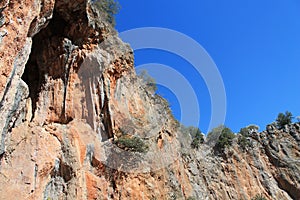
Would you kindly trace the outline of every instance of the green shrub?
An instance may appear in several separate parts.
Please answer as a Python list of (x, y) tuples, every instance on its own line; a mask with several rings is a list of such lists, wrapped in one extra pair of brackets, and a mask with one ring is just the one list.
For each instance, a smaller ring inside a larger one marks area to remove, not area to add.
[(202, 133), (201, 135), (198, 139), (198, 137), (193, 139), (192, 144), (191, 142), (191, 147), (194, 149), (198, 149), (200, 146), (200, 144), (203, 144), (204, 140)]
[(251, 198), (251, 200), (268, 200), (261, 194), (257, 194), (255, 197)]
[(119, 1), (111, 0), (98, 0), (94, 3), (96, 7), (100, 12), (101, 16), (109, 23), (113, 26), (115, 26), (115, 17), (113, 16), (119, 12), (120, 6), (118, 2)]
[(198, 127), (190, 126), (186, 127), (188, 126), (181, 125), (180, 127), (180, 131), (185, 135), (189, 135), (193, 138), (198, 137), (201, 137), (201, 136), (198, 135), (201, 135), (202, 135), (202, 137), (203, 137), (199, 128)]
[(240, 134), (238, 139), (238, 143), (239, 145), (242, 149), (244, 152), (247, 148), (248, 147), (252, 146), (251, 145), (250, 141), (247, 139), (247, 137), (241, 134)]
[(259, 127), (256, 125), (250, 125), (246, 127), (240, 129), (239, 134), (240, 134), (246, 137), (250, 137), (248, 136), (253, 132), (255, 132), (259, 130)]
[(249, 135), (249, 130), (246, 126), (245, 128), (241, 128), (239, 134), (240, 134), (245, 137), (248, 137)]
[(207, 140), (206, 138), (207, 144), (214, 146), (212, 145), (215, 145), (219, 138), (222, 132), (222, 131), (225, 127), (224, 125), (220, 125), (220, 126), (213, 128), (207, 135)]
[(148, 147), (143, 140), (138, 137), (134, 136), (132, 137), (128, 135), (124, 135), (122, 136), (113, 142), (118, 146), (118, 147), (127, 151), (131, 151), (135, 152), (146, 153), (148, 151)]
[(290, 124), (292, 123), (292, 119), (293, 117), (291, 112), (287, 111), (286, 110), (285, 114), (283, 113), (279, 113), (277, 118), (276, 120), (276, 124), (278, 128), (283, 128), (285, 125)]
[(180, 126), (180, 131), (181, 131), (183, 135), (190, 135), (192, 139), (191, 147), (195, 149), (198, 149), (200, 146), (200, 144), (204, 143), (204, 139), (203, 135), (198, 127), (191, 126), (187, 127), (183, 125)]
[(240, 147), (241, 147), (243, 151), (247, 149), (247, 147), (250, 147), (251, 146), (251, 142), (247, 139), (250, 135), (251, 133), (256, 132), (260, 129), (259, 128), (257, 125), (250, 125), (246, 127), (240, 129), (239, 134), (238, 143)]
[(192, 148), (197, 149), (201, 146), (199, 145), (204, 143), (204, 139), (202, 134), (198, 128), (199, 132), (198, 131), (192, 141), (191, 146)]
[(219, 137), (215, 147), (218, 151), (222, 151), (227, 147), (232, 145), (232, 142), (235, 136), (234, 134), (229, 128), (225, 127), (222, 131), (220, 136)]

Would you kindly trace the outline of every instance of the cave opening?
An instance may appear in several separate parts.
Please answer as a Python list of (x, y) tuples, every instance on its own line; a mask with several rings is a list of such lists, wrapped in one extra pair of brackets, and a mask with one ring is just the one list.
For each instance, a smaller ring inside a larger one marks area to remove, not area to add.
[[(46, 62), (45, 64), (45, 60), (58, 59), (58, 56), (50, 58), (45, 58), (45, 54), (42, 54), (51, 46), (55, 48), (55, 42), (58, 41), (57, 38), (62, 38), (66, 37), (65, 32), (66, 27), (68, 27), (68, 23), (56, 12), (54, 10), (53, 17), (45, 28), (44, 28), (34, 36), (33, 35), (32, 42), (31, 53), (27, 62), (25, 68), (24, 72), (22, 76), (22, 80), (28, 85), (29, 91), (29, 97), (32, 103), (32, 115), (31, 122), (33, 119), (37, 108), (37, 104), (39, 97), (39, 95), (43, 88), (46, 82), (46, 76), (51, 75), (51, 70), (49, 65), (48, 67)], [(52, 74), (54, 78), (63, 78), (63, 73), (57, 72), (56, 74)]]
[[(69, 87), (71, 83), (70, 74), (77, 73), (82, 64), (85, 53), (91, 50), (104, 40), (104, 37), (108, 30), (99, 23), (90, 24), (90, 22), (84, 4), (72, 7), (69, 3), (61, 2), (56, 2), (52, 18), (45, 27), (32, 37), (32, 42), (31, 53), (25, 67), (22, 77), (23, 81), (28, 85), (32, 111), (30, 122), (38, 118), (37, 113), (49, 112), (45, 121), (58, 123), (67, 124), (74, 119), (75, 115), (70, 104)], [(104, 119), (103, 120), (104, 128), (109, 134), (108, 138), (113, 137), (108, 104), (103, 109)], [(33, 29), (39, 21), (34, 20), (32, 24)], [(47, 102), (47, 108), (43, 106)]]

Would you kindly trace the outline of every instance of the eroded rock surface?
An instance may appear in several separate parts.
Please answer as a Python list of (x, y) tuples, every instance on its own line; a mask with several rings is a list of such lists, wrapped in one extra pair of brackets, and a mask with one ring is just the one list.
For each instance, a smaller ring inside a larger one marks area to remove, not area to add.
[(268, 126), (266, 131), (259, 133), (253, 132), (248, 139), (251, 145), (246, 150), (241, 147), (238, 142), (238, 138), (235, 139), (232, 148), (227, 149), (222, 156), (216, 156), (212, 148), (204, 144), (199, 151), (185, 151), (183, 158), (192, 184), (195, 189), (193, 195), (200, 199), (250, 199), (259, 194), (263, 195), (266, 199), (299, 199), (300, 185), (300, 170), (299, 143), (300, 123), (290, 125), (286, 125), (285, 129), (279, 130), (275, 127), (271, 125)]
[[(143, 82), (135, 75), (133, 53), (129, 45), (122, 42), (113, 28), (103, 19), (91, 1), (84, 0), (68, 1), (42, 0), (5, 0), (0, 2), (0, 142), (0, 199), (153, 199), (222, 199), (249, 199), (258, 194), (263, 194), (269, 199), (300, 199), (299, 149), (300, 135), (299, 123), (287, 127), (283, 130), (278, 130), (274, 127), (268, 127), (267, 131), (254, 134), (251, 140), (253, 147), (246, 152), (242, 151), (237, 143), (221, 157), (214, 154), (212, 147), (203, 144), (200, 150), (190, 149), (190, 137), (183, 137), (179, 131), (165, 100), (149, 91)], [(143, 153), (125, 150), (117, 146), (115, 142), (125, 135), (129, 138), (138, 137), (147, 147), (147, 151)]]

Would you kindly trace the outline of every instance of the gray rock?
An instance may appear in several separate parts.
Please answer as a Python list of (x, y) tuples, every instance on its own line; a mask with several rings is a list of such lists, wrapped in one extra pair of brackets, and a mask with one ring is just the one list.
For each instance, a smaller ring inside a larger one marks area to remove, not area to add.
[(2, 14), (0, 14), (0, 28), (5, 24), (6, 20), (5, 16)]
[(14, 63), (14, 68), (10, 78), (7, 84), (6, 90), (5, 90), (0, 102), (0, 129), (1, 133), (0, 138), (1, 143), (0, 148), (0, 154), (4, 152), (5, 148), (4, 145), (6, 137), (8, 132), (13, 126), (17, 122), (16, 126), (25, 117), (25, 113), (21, 111), (25, 109), (26, 101), (29, 92), (28, 87), (21, 79), (23, 72), (31, 50), (31, 39), (27, 39), (26, 44), (23, 49), (15, 60)]

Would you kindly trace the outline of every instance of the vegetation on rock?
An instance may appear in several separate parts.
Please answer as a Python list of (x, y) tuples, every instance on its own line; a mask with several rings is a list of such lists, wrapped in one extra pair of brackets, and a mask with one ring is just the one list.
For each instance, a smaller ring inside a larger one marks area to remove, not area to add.
[(198, 130), (195, 136), (195, 138), (194, 136), (191, 144), (191, 146), (192, 148), (197, 149), (200, 147), (200, 144), (204, 143), (204, 139), (203, 135), (197, 127)]
[(246, 150), (248, 149), (246, 148), (251, 146), (251, 142), (247, 139), (249, 138), (245, 136), (241, 134), (240, 134), (238, 139), (238, 143), (241, 148), (244, 152)]
[(241, 148), (243, 151), (247, 150), (247, 148), (251, 146), (251, 143), (249, 139), (248, 138), (253, 132), (257, 132), (259, 129), (259, 127), (255, 125), (250, 125), (246, 127), (240, 129), (238, 137), (238, 143)]
[(293, 123), (292, 122), (292, 120), (293, 116), (291, 112), (287, 111), (284, 113), (279, 113), (276, 120), (276, 124), (278, 128), (283, 128), (285, 125)]
[(148, 74), (147, 70), (143, 70), (139, 73), (138, 77), (142, 80), (143, 86), (147, 93), (152, 95), (152, 97), (154, 97), (158, 103), (159, 104), (163, 106), (162, 110), (164, 110), (166, 114), (166, 117), (169, 118), (172, 124), (172, 126), (174, 129), (175, 130), (180, 127), (180, 123), (174, 116), (170, 107), (170, 105), (168, 101), (164, 98), (158, 94), (156, 94), (157, 89), (157, 85), (155, 79)]
[(204, 137), (199, 128), (198, 127), (190, 126), (187, 127), (183, 125), (181, 125), (180, 128), (180, 132), (185, 136), (191, 136), (192, 140), (191, 144), (190, 144), (192, 148), (197, 149), (200, 147), (200, 144), (204, 143)]
[(222, 131), (225, 127), (224, 125), (220, 125), (220, 126), (213, 128), (207, 135), (207, 142), (208, 144), (213, 146), (214, 145), (216, 144), (217, 140), (218, 140), (220, 135), (221, 135)]
[(195, 138), (193, 140), (191, 144), (191, 147), (194, 149), (198, 149), (200, 146), (200, 144), (203, 144), (204, 140), (203, 136), (200, 132), (199, 134), (197, 134)]
[(113, 142), (118, 146), (118, 147), (127, 151), (131, 151), (135, 152), (146, 153), (148, 151), (148, 147), (142, 139), (138, 137), (134, 136), (132, 137), (128, 135), (124, 135), (122, 136)]
[(99, 10), (102, 17), (109, 23), (113, 26), (115, 26), (115, 17), (113, 16), (119, 12), (120, 6), (119, 2), (114, 0), (98, 0), (93, 4), (95, 4), (97, 9)]
[(222, 151), (227, 147), (232, 145), (232, 142), (235, 137), (235, 135), (229, 128), (225, 127), (224, 127), (221, 133), (215, 146), (216, 150), (221, 151)]
[[(19, 1), (15, 4), (8, 0), (0, 2), (0, 13), (4, 2), (8, 5), (5, 9), (8, 21), (17, 22), (5, 24), (8, 33), (3, 40), (1, 62), (5, 76), (0, 77), (3, 94), (0, 125), (1, 131), (0, 159), (1, 163), (0, 172), (0, 199), (69, 199), (185, 199), (225, 199), (248, 196), (255, 199), (300, 199), (300, 173), (297, 165), (299, 158), (300, 124), (297, 123), (279, 131), (276, 126), (268, 126), (268, 130), (249, 138), (254, 127), (241, 130), (241, 143), (247, 145), (247, 138), (253, 143), (254, 150), (242, 154), (238, 149), (226, 151), (226, 155), (223, 160), (211, 153), (214, 146), (224, 149), (236, 141), (232, 132), (224, 126), (216, 127), (208, 136), (208, 141), (212, 141), (213, 145), (203, 145), (198, 153), (184, 146), (198, 148), (204, 140), (201, 131), (195, 127), (187, 127), (187, 138), (180, 138), (180, 124), (173, 116), (167, 101), (153, 92), (154, 80), (146, 78), (147, 85), (137, 79), (132, 67), (134, 62), (131, 48), (120, 40), (114, 31), (108, 32), (101, 25), (113, 23), (114, 1), (105, 0), (79, 1), (39, 1), (44, 5), (43, 10), (36, 6), (36, 1)], [(106, 34), (105, 49), (100, 43)], [(90, 2), (97, 5), (101, 12), (94, 5), (90, 13)], [(123, 149), (111, 148), (115, 146)]]
[(250, 136), (251, 133), (256, 132), (260, 129), (259, 128), (257, 125), (250, 125), (246, 127), (240, 129), (239, 134), (240, 134), (246, 137)]

